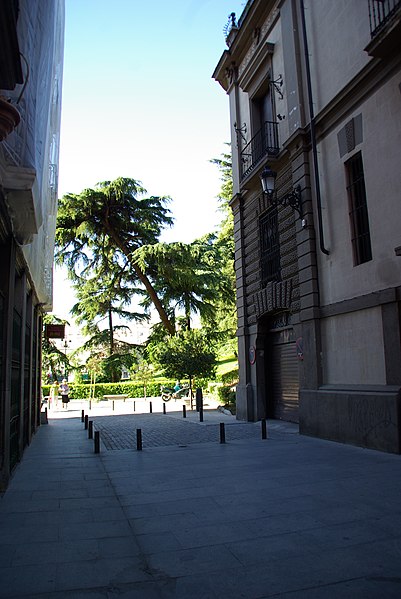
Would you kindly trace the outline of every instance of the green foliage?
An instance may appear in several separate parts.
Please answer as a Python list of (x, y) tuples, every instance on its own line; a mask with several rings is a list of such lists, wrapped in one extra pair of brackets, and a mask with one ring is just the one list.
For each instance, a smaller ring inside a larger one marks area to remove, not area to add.
[(67, 266), (72, 280), (79, 284), (84, 280), (90, 280), (95, 283), (97, 277), (107, 278), (109, 270), (111, 274), (110, 285), (116, 283), (115, 276), (119, 273), (124, 273), (124, 279), (148, 294), (168, 332), (173, 335), (174, 329), (149, 279), (133, 258), (134, 251), (142, 246), (156, 243), (163, 228), (172, 224), (173, 220), (166, 205), (170, 199), (166, 197), (141, 197), (147, 192), (137, 180), (125, 178), (119, 178), (114, 181), (107, 181), (100, 183), (93, 189), (85, 189), (79, 194), (67, 194), (59, 202), (56, 236), (56, 262)]
[[(94, 387), (94, 398), (98, 400), (102, 400), (104, 395), (127, 395), (132, 398), (143, 398), (143, 385), (139, 383), (129, 382), (121, 382), (119, 383), (96, 383)], [(70, 391), (70, 399), (89, 399), (91, 388), (93, 394), (93, 386), (86, 384), (69, 383)], [(147, 386), (148, 396), (160, 397), (160, 383), (152, 382)], [(42, 387), (43, 395), (49, 395), (50, 385), (43, 385)]]
[(229, 386), (222, 386), (217, 388), (217, 390), (219, 401), (225, 405), (230, 404), (235, 404), (236, 400), (236, 393), (234, 389), (233, 389)]
[(153, 348), (153, 359), (157, 366), (165, 375), (179, 379), (185, 378), (202, 377), (210, 377), (214, 375), (216, 366), (216, 355), (215, 351), (211, 346), (210, 340), (199, 330), (183, 330), (174, 337), (170, 338)]
[[(57, 378), (67, 370), (71, 370), (72, 368), (66, 353), (56, 347), (54, 343), (43, 334), (42, 339), (42, 381), (48, 381), (48, 373), (51, 373), (53, 380), (57, 380)], [(68, 324), (67, 321), (60, 318), (52, 314), (44, 314), (43, 319), (43, 325), (50, 324)]]
[(210, 334), (214, 334), (215, 338), (219, 341), (220, 353), (233, 353), (237, 351), (237, 345), (236, 330), (237, 324), (234, 258), (234, 241), (233, 216), (230, 204), (233, 192), (231, 153), (222, 153), (221, 158), (216, 158), (210, 161), (217, 166), (221, 175), (222, 184), (218, 197), (223, 218), (218, 229), (215, 244), (221, 256), (221, 267), (219, 274), (224, 284), (224, 292), (220, 293), (214, 305), (214, 314), (212, 319), (203, 319), (202, 324)]
[(221, 382), (225, 385), (233, 385), (237, 383), (239, 379), (239, 372), (238, 367), (221, 375)]
[[(184, 325), (187, 329), (191, 328), (191, 315), (198, 314), (205, 318), (212, 318), (214, 314), (214, 305), (222, 293), (226, 293), (225, 282), (221, 275), (222, 268), (224, 267), (223, 256), (217, 244), (215, 235), (209, 234), (188, 244), (179, 242), (173, 243), (158, 243), (141, 247), (135, 252), (134, 257), (141, 269), (148, 274), (159, 296), (163, 298), (163, 304), (167, 307), (171, 318), (176, 320), (179, 313), (184, 314)], [(146, 299), (144, 305), (148, 308), (149, 303)]]

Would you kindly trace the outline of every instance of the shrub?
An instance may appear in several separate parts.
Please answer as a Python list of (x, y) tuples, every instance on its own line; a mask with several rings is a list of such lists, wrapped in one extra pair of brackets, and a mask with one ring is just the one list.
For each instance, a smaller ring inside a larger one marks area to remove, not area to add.
[(228, 386), (222, 386), (217, 388), (218, 397), (220, 402), (224, 404), (235, 404), (236, 400), (236, 393), (234, 389), (232, 387)]
[(232, 370), (225, 373), (221, 375), (221, 382), (225, 385), (234, 385), (238, 382), (239, 378), (239, 370), (240, 369), (236, 368)]

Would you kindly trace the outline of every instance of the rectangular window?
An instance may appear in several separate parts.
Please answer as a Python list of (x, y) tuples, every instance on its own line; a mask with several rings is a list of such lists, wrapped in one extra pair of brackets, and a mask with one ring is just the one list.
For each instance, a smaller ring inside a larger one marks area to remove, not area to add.
[(266, 286), (269, 281), (280, 281), (280, 252), (278, 228), (277, 207), (271, 207), (268, 211), (261, 216), (259, 225), (260, 229), (261, 266), (262, 289)]
[(358, 265), (371, 260), (372, 256), (371, 244), (367, 206), (362, 157), (360, 152), (345, 163), (347, 175), (347, 187), (349, 202), (349, 210), (351, 233), (351, 237), (354, 261), (354, 265)]

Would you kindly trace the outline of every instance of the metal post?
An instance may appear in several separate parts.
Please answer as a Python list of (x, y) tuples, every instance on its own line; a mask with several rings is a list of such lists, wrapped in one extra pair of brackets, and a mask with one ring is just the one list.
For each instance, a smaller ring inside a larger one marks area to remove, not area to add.
[(223, 444), (225, 443), (225, 425), (224, 423), (220, 423), (220, 443)]
[(115, 407), (115, 400), (112, 400), (112, 411), (114, 411)]
[(203, 401), (201, 401), (199, 409), (199, 421), (202, 422), (203, 422)]
[(94, 452), (96, 453), (100, 453), (100, 433), (99, 431), (95, 431), (94, 436)]
[(85, 414), (84, 415), (84, 410), (82, 410), (81, 413), (81, 422), (84, 422), (84, 418)]
[(201, 404), (203, 400), (203, 395), (202, 390), (201, 388), (197, 388), (196, 391), (196, 411), (199, 412), (201, 408)]
[(182, 407), (183, 413), (183, 418), (186, 418), (186, 408), (185, 403)]
[(93, 421), (89, 421), (88, 424), (88, 438), (91, 439), (93, 438)]
[(150, 400), (149, 405), (150, 413), (152, 413), (152, 403)]
[(134, 399), (133, 406), (133, 410), (135, 413), (136, 409), (136, 403)]
[(84, 427), (86, 431), (88, 428), (88, 415), (85, 415), (84, 420), (85, 424)]
[(266, 419), (262, 419), (261, 421), (262, 439), (267, 439), (267, 432)]
[(142, 450), (142, 431), (141, 429), (137, 429), (136, 432), (137, 450), (140, 451)]
[(92, 400), (89, 400), (89, 410), (93, 409), (92, 408)]
[(164, 401), (163, 406), (163, 414), (166, 414), (166, 404)]

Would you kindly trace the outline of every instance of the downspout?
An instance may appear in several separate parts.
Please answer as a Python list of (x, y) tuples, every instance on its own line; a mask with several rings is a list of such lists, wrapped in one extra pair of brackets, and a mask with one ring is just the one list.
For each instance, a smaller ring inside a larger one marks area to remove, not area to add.
[(305, 61), (307, 85), (309, 109), (311, 142), (313, 161), (317, 207), (317, 211), (319, 230), (319, 243), (320, 249), (324, 254), (329, 255), (329, 251), (325, 247), (324, 242), (321, 197), (319, 173), (316, 138), (315, 127), (315, 122), (313, 104), (311, 78), (308, 46), (306, 29), (305, 16), (304, 0), (300, 0), (302, 28), (303, 41), (305, 56)]

